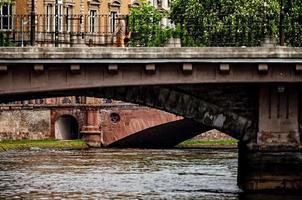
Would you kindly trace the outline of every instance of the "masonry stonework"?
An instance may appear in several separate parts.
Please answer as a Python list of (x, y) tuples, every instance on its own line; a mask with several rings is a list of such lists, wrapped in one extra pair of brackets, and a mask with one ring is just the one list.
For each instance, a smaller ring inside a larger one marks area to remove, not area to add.
[(102, 131), (103, 145), (107, 146), (121, 139), (138, 132), (148, 128), (156, 126), (181, 119), (181, 117), (161, 111), (144, 107), (133, 106), (133, 107), (105, 109), (100, 110), (101, 130)]
[(47, 139), (51, 138), (50, 114), (50, 110), (23, 110), (0, 110), (0, 140), (10, 140), (31, 139)]
[[(108, 146), (115, 142), (149, 128), (159, 126), (171, 122), (183, 119), (182, 117), (178, 116), (158, 110), (129, 104), (124, 106), (116, 105), (110, 105), (100, 106), (85, 104), (87, 105), (48, 105), (18, 104), (13, 104), (5, 106), (1, 106), (0, 113), (0, 140), (9, 140), (32, 139), (36, 140), (41, 139), (58, 139), (56, 133), (57, 130), (56, 123), (61, 117), (69, 117), (75, 119), (77, 123), (79, 139), (83, 136), (79, 133), (88, 125), (93, 125), (99, 134), (97, 140), (97, 146)], [(94, 114), (97, 115), (93, 121), (93, 124), (88, 120), (87, 115), (90, 109), (95, 110)]]
[(51, 126), (51, 134), (50, 134), (52, 138), (55, 138), (55, 124), (59, 117), (64, 116), (71, 116), (77, 120), (78, 126), (80, 128), (84, 126), (85, 125), (86, 117), (85, 109), (77, 108), (78, 107), (73, 107), (67, 106), (69, 107), (53, 108), (50, 110)]

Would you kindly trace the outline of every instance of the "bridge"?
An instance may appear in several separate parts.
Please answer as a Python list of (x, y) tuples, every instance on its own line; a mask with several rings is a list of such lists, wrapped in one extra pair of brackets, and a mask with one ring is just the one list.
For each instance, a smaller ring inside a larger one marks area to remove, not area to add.
[[(201, 130), (217, 129), (239, 140), (239, 159), (238, 182), (241, 188), (245, 190), (299, 191), (302, 187), (302, 159), (301, 154), (302, 122), (301, 101), (302, 63), (302, 48), (274, 47), (205, 48), (0, 48), (0, 102), (5, 102), (28, 99), (72, 95), (78, 95), (110, 98), (155, 108), (169, 112), (197, 122)], [(100, 130), (94, 125), (97, 119), (96, 109), (88, 109), (86, 123), (81, 130), (86, 142), (92, 146), (98, 146), (100, 142)]]
[(96, 110), (97, 124), (92, 125), (98, 127), (101, 133), (97, 145), (101, 147), (138, 148), (172, 148), (178, 144), (197, 135), (204, 132), (203, 127), (197, 122), (190, 120), (171, 114), (157, 110), (132, 104), (116, 102), (112, 103), (96, 103), (94, 99), (81, 98), (78, 102), (71, 98), (66, 97), (41, 101), (41, 99), (35, 101), (15, 102), (12, 104), (0, 104), (0, 140), (20, 140), (24, 139), (39, 140), (49, 139), (70, 140), (83, 138), (80, 131), (87, 121), (87, 110)]

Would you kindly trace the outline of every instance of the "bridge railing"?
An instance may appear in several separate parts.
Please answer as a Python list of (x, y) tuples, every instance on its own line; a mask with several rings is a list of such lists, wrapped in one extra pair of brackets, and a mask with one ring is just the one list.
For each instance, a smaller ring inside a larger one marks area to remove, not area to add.
[[(115, 15), (34, 15), (35, 25), (35, 33), (34, 42), (36, 46), (69, 46), (78, 45), (101, 46), (110, 46), (115, 44), (116, 38), (120, 31), (124, 32), (125, 28), (125, 16)], [(0, 15), (0, 46), (27, 46), (31, 44), (31, 37), (30, 37), (32, 29), (31, 25), (32, 15)]]
[[(142, 21), (143, 16), (135, 15), (119, 15), (115, 14), (107, 15), (34, 15), (35, 22), (34, 33), (35, 33), (34, 42), (35, 46), (56, 46), (60, 47), (79, 46), (110, 46), (157, 47), (169, 46), (198, 47), (217, 46), (215, 47), (261, 46), (266, 39), (279, 45), (298, 47), (302, 47), (302, 12), (295, 11), (289, 7), (281, 7), (279, 13), (269, 13), (264, 9), (252, 15), (245, 15), (236, 13), (218, 12), (203, 17), (191, 16), (173, 15), (164, 17), (160, 22), (154, 23), (151, 18), (147, 21)], [(33, 17), (30, 15), (0, 15), (0, 46), (27, 46), (31, 44), (31, 21)]]
[(184, 15), (179, 15), (178, 10), (182, 10), (182, 8), (172, 9), (170, 16), (172, 22), (180, 27), (180, 35), (182, 46), (261, 46), (263, 42), (269, 40), (277, 45), (297, 47), (302, 46), (302, 40), (300, 36), (302, 33), (302, 0), (268, 0), (248, 1), (246, 2), (235, 0), (229, 1), (203, 1), (194, 9), (185, 7), (185, 9), (191, 9), (192, 15), (186, 11)]

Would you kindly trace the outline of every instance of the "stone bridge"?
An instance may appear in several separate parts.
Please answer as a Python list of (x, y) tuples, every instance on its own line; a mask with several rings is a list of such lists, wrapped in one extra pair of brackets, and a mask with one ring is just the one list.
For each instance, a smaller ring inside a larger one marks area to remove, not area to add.
[[(34, 98), (74, 95), (81, 95), (111, 98), (156, 108), (185, 117), (199, 123), (203, 130), (217, 129), (239, 139), (239, 183), (242, 188), (248, 190), (284, 190), (297, 191), (302, 188), (301, 128), (301, 97), (302, 67), (302, 48), (270, 47), (248, 48), (240, 48), (4, 48), (0, 49), (0, 101), (4, 102)], [(86, 125), (82, 131), (89, 145), (99, 146), (100, 131), (94, 126), (96, 118), (95, 110), (91, 109), (87, 114)]]
[(149, 148), (170, 148), (205, 131), (200, 123), (180, 117), (170, 113), (164, 112), (158, 110), (126, 103), (118, 103), (92, 104), (79, 102), (77, 103), (63, 103), (57, 99), (56, 101), (46, 102), (47, 101), (26, 102), (22, 103), (16, 102), (13, 104), (0, 104), (0, 140), (18, 140), (25, 139), (38, 140), (49, 139), (70, 140), (82, 138), (80, 131), (82, 127), (86, 125), (87, 117), (87, 111), (96, 110), (96, 124), (93, 125), (97, 127), (101, 133), (98, 146), (107, 147), (119, 147), (136, 148), (140, 147)]

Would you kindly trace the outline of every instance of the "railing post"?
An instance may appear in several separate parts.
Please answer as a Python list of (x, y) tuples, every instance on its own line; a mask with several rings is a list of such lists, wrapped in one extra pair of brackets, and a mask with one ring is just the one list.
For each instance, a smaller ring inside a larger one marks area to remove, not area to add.
[(32, 0), (32, 1), (31, 5), (32, 3), (31, 16), (31, 31), (30, 35), (31, 41), (31, 46), (35, 46), (35, 14), (36, 16), (35, 9), (35, 0)]
[(284, 46), (285, 44), (285, 39), (284, 26), (285, 10), (284, 0), (281, 0), (280, 9), (280, 21), (279, 28), (280, 46)]
[(55, 47), (58, 47), (59, 45), (59, 37), (58, 39), (59, 35), (59, 20), (58, 5), (58, 0), (56, 0), (55, 5)]
[(264, 40), (262, 44), (263, 47), (274, 47), (276, 44), (275, 38), (273, 37), (272, 30), (270, 30), (270, 16), (268, 10), (268, 5), (267, 0), (264, 0)]
[(268, 22), (267, 17), (268, 19), (267, 14), (267, 2), (268, 1), (264, 0), (264, 6), (263, 4), (264, 8), (264, 40), (266, 40), (267, 39), (269, 34), (268, 33)]

